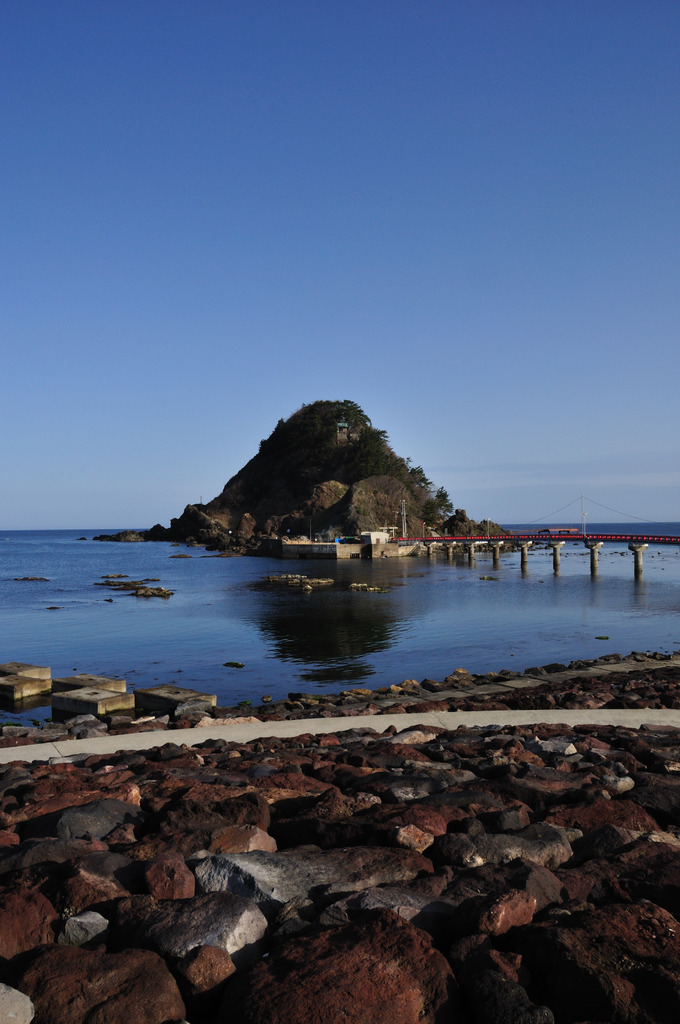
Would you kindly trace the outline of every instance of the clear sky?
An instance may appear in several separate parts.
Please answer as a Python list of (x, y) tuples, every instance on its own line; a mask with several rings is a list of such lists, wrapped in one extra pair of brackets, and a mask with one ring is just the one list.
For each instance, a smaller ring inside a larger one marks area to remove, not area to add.
[[(680, 2), (674, 0), (39, 0), (4, 0), (0, 7), (0, 327), (3, 443), (0, 449), (0, 528), (145, 527), (180, 514), (186, 503), (214, 497), (282, 418), (317, 398), (357, 401), (401, 456), (408, 456), (473, 517), (516, 523), (541, 518), (584, 494), (605, 506), (644, 518), (680, 521), (680, 287)], [(591, 508), (589, 522), (620, 518)]]

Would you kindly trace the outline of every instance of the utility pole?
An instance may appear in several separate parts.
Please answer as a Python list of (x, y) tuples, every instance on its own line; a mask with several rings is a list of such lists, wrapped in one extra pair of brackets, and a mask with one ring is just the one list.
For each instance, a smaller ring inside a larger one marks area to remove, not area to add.
[(406, 511), (406, 503), (404, 498), (401, 503), (402, 529), (402, 536), (405, 537), (407, 532)]
[(587, 536), (586, 535), (586, 518), (587, 514), (584, 510), (584, 497), (582, 493), (580, 497), (581, 515), (581, 532), (583, 537)]

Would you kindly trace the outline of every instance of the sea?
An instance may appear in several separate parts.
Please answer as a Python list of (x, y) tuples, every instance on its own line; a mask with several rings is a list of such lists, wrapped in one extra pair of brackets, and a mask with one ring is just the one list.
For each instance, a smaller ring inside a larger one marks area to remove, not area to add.
[[(680, 546), (651, 543), (645, 552), (642, 577), (634, 578), (633, 556), (625, 543), (608, 543), (600, 550), (598, 574), (591, 576), (589, 554), (580, 538), (566, 540), (558, 574), (553, 571), (552, 551), (539, 541), (529, 551), (526, 571), (521, 571), (519, 551), (504, 553), (495, 567), (490, 553), (478, 553), (471, 565), (464, 557), (449, 563), (445, 556), (343, 561), (285, 561), (256, 557), (220, 557), (203, 549), (162, 543), (98, 542), (93, 537), (115, 529), (0, 532), (0, 663), (19, 662), (50, 666), (54, 677), (85, 673), (126, 678), (129, 690), (166, 683), (214, 693), (222, 706), (285, 696), (290, 692), (333, 692), (352, 687), (376, 688), (410, 679), (441, 679), (460, 666), (477, 673), (529, 667), (636, 650), (671, 653), (680, 649)], [(589, 533), (680, 535), (680, 523), (592, 523)], [(112, 573), (172, 590), (171, 598), (141, 598), (100, 585)], [(51, 717), (49, 698), (0, 707), (0, 721), (37, 722)], [(333, 580), (307, 594), (298, 588), (267, 582), (266, 576), (299, 573)], [(378, 592), (350, 591), (352, 582), (379, 588)], [(513, 524), (507, 528), (525, 532), (525, 524)]]

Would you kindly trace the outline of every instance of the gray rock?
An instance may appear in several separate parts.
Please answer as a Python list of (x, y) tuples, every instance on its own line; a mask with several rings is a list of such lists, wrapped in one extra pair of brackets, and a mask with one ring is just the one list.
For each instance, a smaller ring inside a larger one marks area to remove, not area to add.
[(553, 869), (568, 861), (572, 855), (572, 850), (563, 830), (548, 825), (533, 825), (514, 834), (468, 836), (459, 834), (448, 834), (436, 838), (432, 848), (436, 863), (465, 867), (476, 867), (486, 864), (504, 864), (518, 858)]
[(101, 839), (115, 828), (124, 823), (131, 822), (138, 826), (144, 820), (144, 813), (139, 807), (117, 799), (99, 799), (86, 804), (68, 808), (35, 817), (23, 824), (21, 834), (23, 839), (52, 837), (67, 841), (82, 838)]
[(35, 1008), (30, 998), (21, 992), (4, 984), (0, 983), (0, 1019), (5, 1024), (30, 1024), (35, 1015)]
[(601, 783), (607, 790), (611, 794), (619, 795), (623, 793), (628, 792), (635, 787), (635, 782), (628, 774), (622, 775), (618, 773), (606, 773), (601, 776)]
[(115, 799), (104, 799), (68, 809), (61, 814), (56, 829), (57, 837), (65, 840), (87, 837), (101, 839), (115, 828), (125, 823), (141, 824), (144, 818), (144, 812), (134, 805)]
[(424, 774), (399, 776), (395, 774), (386, 779), (380, 780), (378, 791), (385, 802), (403, 803), (402, 802), (419, 800), (431, 794), (440, 792), (450, 784), (450, 779), (442, 780)]
[(73, 869), (74, 875), (87, 880), (97, 888), (109, 892), (108, 898), (114, 898), (118, 895), (124, 896), (134, 892), (145, 891), (143, 879), (143, 865), (139, 862), (120, 854), (109, 851), (101, 851), (88, 854), (78, 860)]
[(50, 862), (55, 863), (63, 863), (81, 858), (92, 852), (92, 844), (82, 839), (68, 841), (60, 839), (39, 839), (25, 841), (18, 847), (5, 848), (5, 851), (0, 851), (0, 876), (13, 871), (19, 871), (36, 865)]
[(630, 830), (611, 824), (605, 824), (599, 828), (591, 830), (573, 841), (572, 845), (574, 858), (574, 863), (581, 864), (592, 858), (601, 858), (608, 857), (617, 852), (623, 847), (631, 843), (636, 838), (636, 834)]
[(197, 946), (215, 946), (229, 953), (237, 969), (250, 965), (261, 956), (263, 938), (267, 928), (267, 920), (254, 902), (226, 892), (214, 892), (190, 898), (177, 900), (157, 900), (149, 896), (135, 896), (119, 901), (116, 908), (116, 929), (131, 944), (152, 950), (165, 957), (169, 955), (181, 957)]
[(319, 924), (326, 926), (334, 926), (348, 923), (356, 915), (366, 910), (385, 909), (392, 910), (403, 918), (437, 938), (444, 936), (457, 907), (457, 903), (440, 899), (433, 899), (431, 895), (418, 893), (398, 885), (367, 889), (344, 898), (328, 906), (319, 916)]
[(570, 756), (577, 753), (577, 749), (569, 737), (554, 737), (542, 740), (535, 736), (525, 742), (526, 748), (533, 752), (543, 755), (549, 755)]
[(215, 891), (231, 892), (255, 901), (267, 917), (273, 917), (282, 905), (294, 900), (310, 899), (323, 903), (336, 894), (351, 893), (378, 885), (410, 880), (426, 868), (427, 860), (410, 850), (354, 847), (346, 849), (321, 851), (311, 850), (272, 853), (257, 851), (234, 855), (214, 855), (192, 865), (199, 886), (206, 892)]
[(105, 917), (94, 911), (85, 911), (67, 919), (62, 932), (58, 939), (59, 944), (81, 946), (93, 941), (106, 941), (110, 924)]

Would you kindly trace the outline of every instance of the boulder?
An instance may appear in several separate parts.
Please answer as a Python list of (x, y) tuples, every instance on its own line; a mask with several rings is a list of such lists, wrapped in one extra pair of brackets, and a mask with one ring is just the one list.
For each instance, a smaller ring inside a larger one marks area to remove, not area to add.
[(450, 864), (454, 866), (473, 867), (488, 863), (497, 864), (508, 863), (517, 858), (533, 862), (552, 869), (569, 860), (572, 855), (572, 849), (562, 830), (551, 826), (532, 825), (516, 833), (472, 836), (453, 834), (437, 837), (432, 848), (433, 861), (437, 864)]
[(116, 854), (109, 851), (103, 851), (90, 854), (76, 861), (68, 871), (54, 898), (60, 911), (67, 915), (78, 913), (88, 908), (116, 899), (127, 896), (132, 892), (139, 891), (142, 884), (142, 876), (141, 867), (135, 862), (121, 854)]
[(4, 984), (0, 983), (0, 1019), (7, 1024), (31, 1024), (35, 1015), (35, 1008), (29, 997), (16, 989)]
[(426, 857), (411, 850), (354, 847), (330, 851), (294, 850), (273, 854), (261, 851), (231, 856), (219, 855), (208, 857), (193, 864), (196, 878), (203, 891), (231, 892), (255, 901), (267, 917), (273, 917), (282, 905), (292, 900), (305, 898), (328, 903), (331, 897), (383, 884), (408, 881), (422, 872), (430, 873), (433, 865)]
[(148, 950), (132, 949), (119, 953), (106, 953), (67, 946), (40, 946), (19, 965), (15, 981), (16, 987), (34, 1002), (37, 1020), (42, 1024), (119, 1024), (124, 1020), (137, 1024), (164, 1024), (185, 1019), (185, 1007), (176, 983), (164, 962), (158, 955)]
[(253, 962), (262, 952), (262, 941), (267, 928), (267, 921), (253, 901), (226, 892), (216, 892), (180, 900), (156, 900), (149, 896), (138, 896), (118, 901), (111, 927), (115, 930), (115, 939), (119, 944), (138, 945), (154, 950), (164, 956), (182, 957), (197, 946), (210, 945), (228, 952), (237, 968)]
[(0, 956), (9, 959), (40, 944), (53, 942), (55, 937), (54, 927), (58, 916), (53, 904), (39, 892), (32, 892), (26, 889), (0, 893)]
[(499, 971), (483, 970), (471, 977), (463, 987), (468, 1001), (471, 1006), (475, 1024), (554, 1024), (555, 1017), (547, 1006), (537, 1006), (531, 1002), (525, 989), (520, 985), (506, 978)]
[(215, 1024), (291, 1024), (317, 1024), (321, 1021), (341, 1021), (345, 1024), (418, 1024), (469, 1024), (469, 1019), (456, 1006), (456, 987), (450, 966), (424, 933), (395, 914), (384, 910), (367, 913), (359, 920), (338, 928), (326, 928), (292, 939), (230, 985)]
[(94, 911), (85, 911), (67, 919), (57, 941), (64, 945), (82, 946), (95, 942), (99, 943), (105, 942), (108, 936), (109, 922), (104, 916)]
[(157, 899), (181, 899), (190, 898), (195, 895), (195, 877), (187, 866), (183, 856), (177, 851), (165, 851), (144, 866), (144, 877), (149, 894)]
[(586, 910), (517, 929), (508, 936), (509, 948), (521, 955), (531, 977), (530, 995), (552, 1008), (560, 1021), (606, 1021), (610, 1024), (670, 1024), (680, 1019), (680, 938), (677, 919), (654, 904), (612, 905)]
[(37, 817), (27, 822), (22, 831), (22, 838), (55, 837), (63, 840), (82, 839), (102, 839), (119, 826), (125, 823), (133, 823), (137, 828), (141, 827), (145, 816), (143, 811), (132, 804), (116, 799), (103, 799)]
[(20, 847), (11, 847), (0, 853), (0, 876), (16, 871), (47, 863), (62, 863), (74, 860), (93, 852), (107, 851), (108, 847), (103, 843), (96, 840), (92, 842), (81, 839), (74, 840), (46, 839), (22, 842)]
[(225, 950), (211, 945), (201, 945), (195, 947), (182, 957), (173, 962), (173, 973), (176, 978), (186, 1005), (189, 1019), (193, 1021), (213, 1020), (224, 992), (227, 980), (236, 970), (233, 960)]
[(269, 852), (276, 852), (277, 848), (276, 840), (264, 830), (254, 825), (243, 824), (230, 826), (222, 830), (214, 837), (207, 848), (210, 852), (227, 854), (236, 853), (244, 853), (256, 850), (261, 850)]

